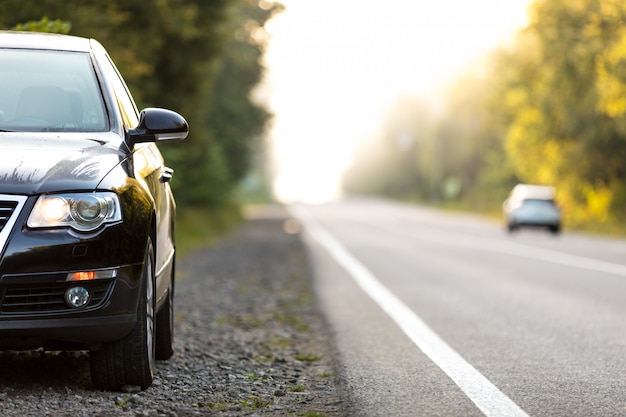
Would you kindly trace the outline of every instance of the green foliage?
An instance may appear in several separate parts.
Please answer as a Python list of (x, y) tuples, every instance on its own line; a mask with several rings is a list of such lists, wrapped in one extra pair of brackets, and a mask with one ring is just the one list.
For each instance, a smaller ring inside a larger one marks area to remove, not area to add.
[(295, 355), (295, 359), (302, 362), (314, 362), (319, 360), (321, 358), (317, 355)]
[(71, 27), (71, 23), (69, 22), (58, 19), (52, 21), (45, 17), (38, 21), (31, 21), (23, 23), (19, 23), (12, 28), (12, 30), (19, 31), (44, 32), (50, 33), (67, 34), (70, 32)]
[[(261, 78), (263, 68), (260, 63), (267, 39), (263, 29), (266, 22), (284, 7), (278, 3), (243, 0), (97, 0), (87, 2), (76, 0), (3, 0), (0, 4), (0, 28), (55, 31), (76, 35), (95, 38), (106, 47), (123, 75), (140, 108), (155, 106), (173, 109), (185, 116), (190, 126), (190, 137), (183, 143), (161, 146), (167, 161), (176, 172), (172, 185), (180, 204), (216, 207), (232, 203), (238, 185), (250, 169), (252, 154), (264, 131), (270, 116), (266, 109), (251, 99), (251, 92)], [(42, 19), (43, 15), (55, 20)]]
[(244, 408), (244, 409), (252, 411), (264, 408), (269, 408), (272, 403), (269, 399), (265, 399), (262, 397), (249, 394), (247, 399), (242, 399), (236, 402)]
[(181, 256), (187, 255), (191, 250), (214, 243), (215, 240), (229, 232), (239, 225), (243, 220), (243, 214), (238, 206), (224, 204), (217, 207), (205, 207), (179, 206), (176, 224), (177, 253)]
[[(412, 147), (402, 151), (394, 150), (393, 136), (399, 124), (396, 111), (387, 126), (376, 152), (359, 154), (346, 182), (352, 191), (382, 192), (398, 197), (426, 200), (456, 199), (480, 210), (497, 211), (510, 188), (517, 182), (548, 184), (556, 186), (566, 225), (613, 224), (623, 218), (621, 213), (626, 202), (626, 15), (626, 3), (621, 0), (537, 0), (532, 4), (529, 26), (520, 32), (513, 47), (494, 52), (479, 74), (467, 75), (450, 89), (444, 112), (438, 117), (422, 105), (410, 105), (414, 124), (409, 129), (413, 137)], [(431, 122), (429, 129), (417, 128), (425, 113)], [(403, 154), (413, 162), (412, 166), (403, 165), (397, 157)]]
[(425, 198), (432, 194), (434, 170), (439, 168), (433, 165), (434, 154), (437, 150), (433, 138), (433, 131), (436, 127), (427, 104), (421, 100), (403, 97), (390, 110), (384, 123), (384, 134), (370, 140), (357, 149), (353, 165), (344, 178), (344, 189), (354, 193), (372, 193), (395, 197), (401, 197), (413, 194)]
[(626, 32), (623, 28), (626, 21), (626, 4), (620, 1), (606, 0), (579, 0), (568, 2), (544, 0), (534, 4), (531, 23), (520, 39), (519, 47), (503, 59), (502, 64), (508, 67), (506, 80), (499, 92), (509, 122), (505, 148), (519, 178), (526, 182), (547, 183), (556, 185), (566, 218), (570, 224), (608, 221), (622, 209), (626, 173), (623, 162), (626, 157), (626, 106), (621, 92), (626, 92)]
[[(235, 190), (234, 186), (242, 181), (250, 169), (253, 153), (264, 131), (265, 126), (270, 117), (268, 111), (251, 99), (251, 93), (262, 77), (262, 69), (259, 62), (265, 47), (266, 37), (262, 36), (264, 23), (275, 13), (282, 9), (278, 4), (264, 10), (257, 6), (257, 2), (250, 0), (240, 0), (229, 4), (224, 10), (226, 17), (224, 31), (230, 34), (223, 46), (223, 52), (218, 59), (212, 62), (212, 77), (211, 82), (204, 91), (199, 91), (202, 107), (191, 113), (194, 117), (194, 126), (207, 134), (204, 146), (200, 147), (201, 153), (191, 155), (186, 154), (181, 162), (195, 167), (196, 172), (183, 172), (182, 184), (192, 183), (205, 188), (204, 193), (194, 192), (189, 202), (200, 203), (195, 199), (200, 196), (206, 203), (215, 204)], [(175, 161), (180, 154), (168, 153), (168, 157)], [(204, 183), (198, 181), (195, 177), (204, 178)], [(184, 190), (175, 190), (179, 196)]]

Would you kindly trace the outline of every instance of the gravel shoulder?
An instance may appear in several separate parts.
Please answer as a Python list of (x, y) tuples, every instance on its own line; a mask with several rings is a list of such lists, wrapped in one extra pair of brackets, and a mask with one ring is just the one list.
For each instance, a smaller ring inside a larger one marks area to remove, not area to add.
[(186, 416), (201, 415), (232, 416), (303, 416), (314, 417), (346, 415), (333, 360), (333, 345), (325, 323), (317, 308), (306, 253), (295, 226), (283, 208), (271, 206), (255, 213), (238, 229), (211, 247), (198, 249), (178, 261), (175, 303), (175, 355), (171, 360), (158, 363), (156, 377), (152, 387), (142, 392), (104, 392), (94, 390), (91, 385), (87, 352), (1, 352), (0, 358), (0, 416)]

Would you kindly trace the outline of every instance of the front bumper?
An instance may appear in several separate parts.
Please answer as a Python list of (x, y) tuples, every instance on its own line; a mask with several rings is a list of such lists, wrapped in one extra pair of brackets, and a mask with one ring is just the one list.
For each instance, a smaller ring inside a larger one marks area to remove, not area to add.
[(74, 318), (50, 318), (3, 321), (0, 325), (0, 348), (5, 349), (17, 350), (43, 348), (49, 350), (88, 350), (97, 348), (101, 343), (119, 340), (131, 331), (136, 321), (136, 314), (121, 314), (119, 315), (84, 318), (80, 317)]
[[(65, 281), (66, 273), (4, 275), (0, 279), (0, 349), (29, 349), (42, 347), (46, 349), (91, 349), (102, 343), (118, 340), (130, 332), (136, 320), (136, 308), (140, 293), (140, 277), (142, 273), (142, 264), (119, 267), (115, 278), (86, 281)], [(77, 286), (84, 287), (90, 293), (90, 299), (84, 307), (74, 308), (65, 302), (65, 290)]]
[[(26, 219), (34, 202), (34, 197), (23, 202), (23, 209), (16, 212), (7, 227), (13, 226), (8, 234), (6, 226), (3, 230), (2, 255), (0, 259), (0, 349), (29, 349), (33, 348), (56, 349), (89, 349), (103, 343), (119, 340), (129, 333), (134, 325), (140, 292), (147, 227), (142, 218), (128, 216), (133, 211), (126, 209), (126, 223), (108, 225), (102, 229), (90, 234), (80, 234), (67, 229), (51, 229), (33, 230), (25, 227)], [(87, 304), (79, 308), (73, 308), (65, 302), (65, 291), (72, 286), (82, 286), (89, 292), (90, 298)], [(103, 269), (116, 271), (108, 278), (96, 279), (88, 281), (68, 281), (68, 273)]]

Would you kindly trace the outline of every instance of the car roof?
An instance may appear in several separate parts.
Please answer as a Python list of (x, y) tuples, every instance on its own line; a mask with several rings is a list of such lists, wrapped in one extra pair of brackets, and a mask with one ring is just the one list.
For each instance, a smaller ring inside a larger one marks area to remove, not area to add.
[(34, 49), (57, 50), (68, 51), (87, 52), (91, 51), (93, 40), (85, 38), (67, 35), (35, 32), (0, 31), (0, 48), (17, 48)]
[(511, 192), (511, 196), (516, 198), (529, 199), (529, 198), (536, 199), (544, 199), (549, 200), (555, 198), (556, 191), (554, 187), (550, 186), (537, 185), (527, 184), (517, 184)]

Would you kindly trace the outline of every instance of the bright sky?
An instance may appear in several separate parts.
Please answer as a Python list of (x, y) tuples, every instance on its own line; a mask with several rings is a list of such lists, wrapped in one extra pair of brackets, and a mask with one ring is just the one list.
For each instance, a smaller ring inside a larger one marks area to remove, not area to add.
[(271, 136), (273, 147), (275, 181), (274, 188), (278, 198), (286, 202), (299, 201), (315, 202), (331, 199), (340, 194), (339, 183), (342, 174), (349, 165), (353, 150), (358, 142), (372, 135), (380, 125), (385, 111), (398, 96), (407, 94), (435, 98), (439, 89), (492, 48), (509, 39), (515, 30), (525, 25), (527, 0), (282, 0), (287, 10), (273, 19), (267, 26), (272, 37), (266, 56), (268, 71), (262, 94), (275, 115)]

